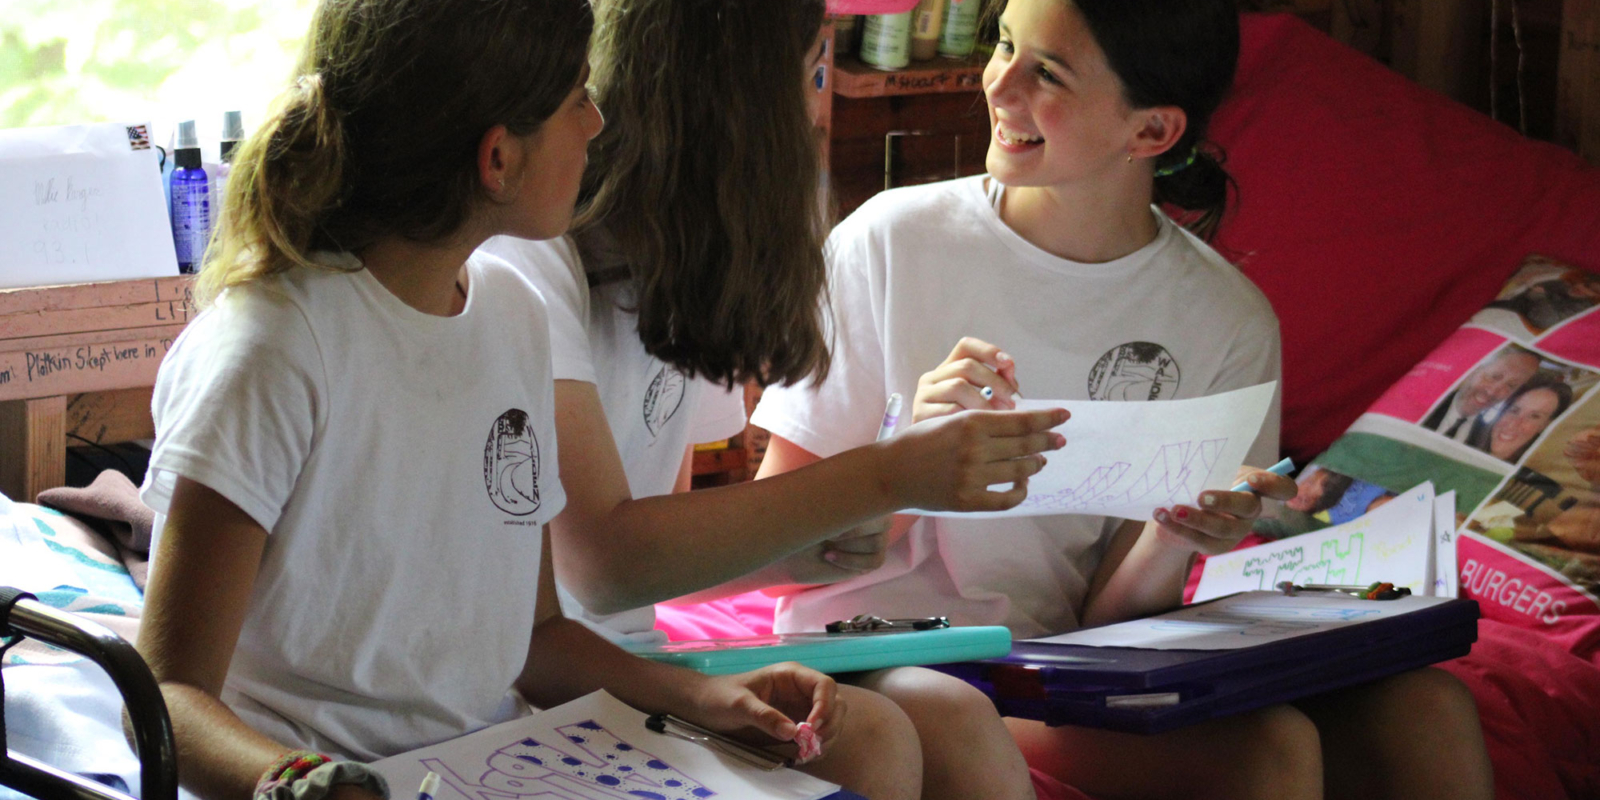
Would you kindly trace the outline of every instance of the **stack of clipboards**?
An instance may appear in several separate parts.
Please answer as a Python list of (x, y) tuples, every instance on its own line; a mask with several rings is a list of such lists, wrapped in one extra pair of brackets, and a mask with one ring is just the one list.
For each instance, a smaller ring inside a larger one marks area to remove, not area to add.
[(1157, 733), (1213, 718), (1289, 701), (1407, 671), (1467, 654), (1477, 637), (1478, 606), (1474, 601), (1432, 597), (1405, 597), (1391, 601), (1363, 600), (1347, 596), (1289, 596), (1273, 592), (1247, 592), (1187, 607), (1156, 617), (1077, 631), (1061, 636), (1016, 642), (1009, 655), (983, 661), (934, 667), (970, 682), (992, 697), (1002, 714), (1058, 725), (1071, 724), (1139, 733)]

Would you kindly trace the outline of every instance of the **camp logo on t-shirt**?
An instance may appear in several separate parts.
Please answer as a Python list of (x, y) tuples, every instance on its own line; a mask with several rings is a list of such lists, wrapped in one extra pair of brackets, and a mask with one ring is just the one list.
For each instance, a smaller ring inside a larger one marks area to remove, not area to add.
[(540, 506), (538, 483), (540, 473), (539, 446), (527, 413), (519, 409), (509, 409), (494, 421), (485, 446), (484, 475), (489, 497), (496, 507), (512, 515), (523, 516), (534, 513)]
[(655, 372), (644, 395), (643, 406), (643, 414), (646, 427), (652, 436), (657, 436), (678, 410), (684, 400), (686, 380), (682, 372), (670, 365), (663, 364)]
[(1113, 348), (1102, 356), (1093, 367), (1088, 379), (1088, 389), (1091, 399), (1125, 401), (1162, 399), (1174, 397), (1180, 384), (1180, 369), (1175, 359), (1167, 349), (1158, 344), (1140, 341), (1126, 343)]

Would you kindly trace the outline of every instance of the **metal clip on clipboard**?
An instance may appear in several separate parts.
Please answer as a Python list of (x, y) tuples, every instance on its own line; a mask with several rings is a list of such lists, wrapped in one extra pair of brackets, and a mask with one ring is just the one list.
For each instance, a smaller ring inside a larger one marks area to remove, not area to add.
[(849, 619), (826, 623), (825, 631), (830, 634), (902, 631), (920, 631), (950, 628), (948, 617), (909, 618), (901, 619), (885, 619), (874, 615), (862, 614)]
[(1374, 600), (1392, 600), (1411, 595), (1411, 589), (1404, 587), (1396, 587), (1392, 584), (1384, 582), (1376, 582), (1368, 586), (1354, 585), (1314, 584), (1297, 585), (1290, 581), (1282, 581), (1275, 587), (1286, 596), (1294, 596), (1300, 592), (1324, 592), (1345, 594), (1359, 599)]
[(762, 749), (714, 732), (662, 712), (648, 717), (645, 723), (646, 728), (657, 733), (682, 739), (713, 749), (763, 771), (775, 771), (791, 764), (790, 760)]

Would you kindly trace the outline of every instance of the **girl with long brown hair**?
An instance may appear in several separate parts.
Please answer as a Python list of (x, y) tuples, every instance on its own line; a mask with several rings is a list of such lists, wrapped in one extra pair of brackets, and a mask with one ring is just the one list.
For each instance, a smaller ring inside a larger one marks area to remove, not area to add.
[(603, 123), (585, 88), (591, 15), (587, 0), (321, 0), (294, 86), (281, 98), (275, 114), (244, 146), (229, 188), (227, 225), (200, 281), (206, 310), (192, 322), (163, 362), (152, 402), (158, 435), (142, 497), (162, 515), (139, 642), (171, 713), (183, 786), (206, 800), (368, 799), (385, 793), (383, 781), (361, 764), (440, 741), (602, 688), (645, 712), (667, 712), (769, 745), (792, 741), (807, 722), (832, 746), (806, 769), (877, 798), (910, 797), (897, 787), (919, 779), (915, 732), (886, 700), (866, 696), (843, 723), (846, 701), (828, 676), (791, 664), (716, 679), (631, 657), (559, 613), (546, 524), (565, 504), (559, 477), (547, 323), (539, 296), (509, 265), (476, 249), (493, 234), (552, 237), (568, 228), (589, 143)]
[[(598, 5), (593, 87), (609, 126), (594, 142), (573, 237), (548, 243), (499, 238), (487, 247), (527, 272), (551, 306), (561, 471), (569, 506), (552, 523), (554, 550), (568, 611), (618, 635), (636, 639), (654, 636), (653, 602), (704, 600), (776, 585), (831, 583), (881, 565), (883, 518), (902, 507), (990, 509), (1014, 506), (1047, 451), (1063, 443), (1046, 432), (1065, 412), (986, 412), (937, 421), (778, 479), (686, 493), (690, 447), (743, 429), (742, 382), (793, 384), (827, 374), (830, 356), (821, 314), (825, 293), (824, 224), (812, 78), (822, 55), (823, 0), (610, 0)], [(918, 726), (924, 765), (923, 797), (1029, 797), (1026, 768), (987, 699), (959, 682), (924, 670), (904, 670), (861, 680), (900, 703)], [(937, 707), (918, 700), (930, 683), (948, 687)]]

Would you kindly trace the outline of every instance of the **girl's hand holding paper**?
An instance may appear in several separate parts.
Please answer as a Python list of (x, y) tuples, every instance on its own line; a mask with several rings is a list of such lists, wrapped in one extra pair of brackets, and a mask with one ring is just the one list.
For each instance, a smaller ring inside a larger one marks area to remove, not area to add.
[[(995, 345), (968, 337), (961, 340), (941, 365), (920, 377), (913, 405), (913, 427), (945, 419), (1014, 413), (992, 409), (1051, 410), (1073, 419), (1074, 446), (1050, 463), (1028, 473), (1035, 481), (1015, 484), (1006, 496), (1022, 495), (1023, 499), (994, 510), (924, 506), (912, 513), (969, 516), (1085, 514), (1141, 519), (1159, 511), (1167, 519), (1161, 523), (1182, 540), (1213, 547), (1216, 539), (1236, 541), (1248, 532), (1249, 521), (1259, 514), (1259, 502), (1252, 496), (1219, 490), (1232, 484), (1220, 482), (1244, 458), (1269, 409), (1275, 386), (1269, 384), (1198, 398), (1152, 402), (1091, 400), (1022, 400), (1017, 390), (1015, 361)], [(1253, 486), (1268, 496), (1291, 490), (1274, 475)], [(1183, 532), (1207, 538), (1183, 539)], [(1216, 505), (1200, 509), (1208, 499)]]
[(1178, 549), (1214, 556), (1232, 550), (1251, 530), (1252, 525), (1262, 508), (1260, 496), (1284, 501), (1294, 498), (1298, 489), (1294, 480), (1284, 476), (1248, 467), (1240, 467), (1238, 479), (1249, 484), (1250, 491), (1205, 491), (1198, 496), (1201, 508), (1185, 505), (1158, 508), (1153, 515), (1160, 541)]

